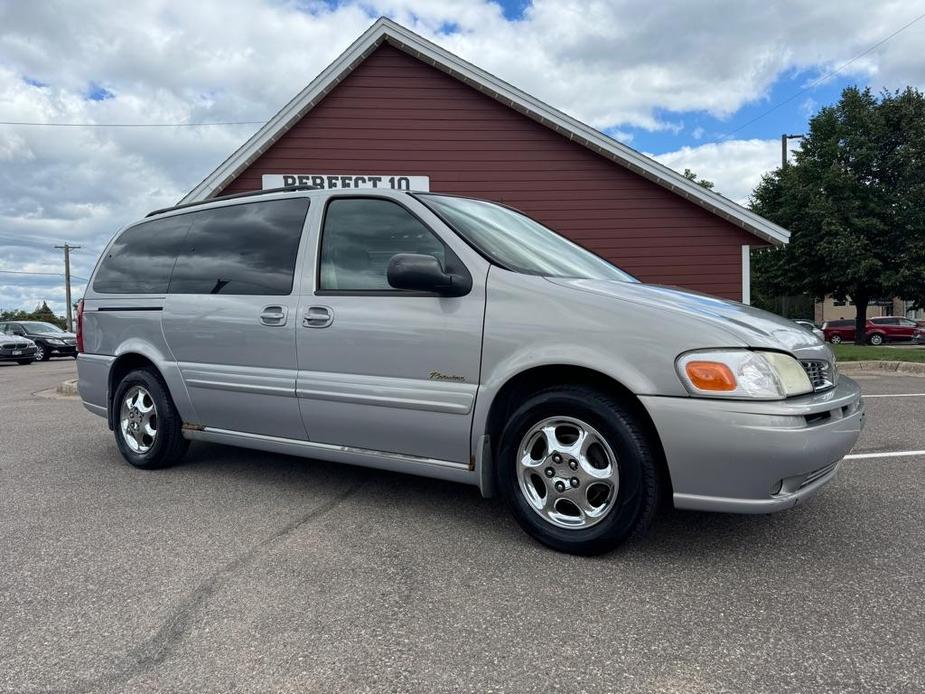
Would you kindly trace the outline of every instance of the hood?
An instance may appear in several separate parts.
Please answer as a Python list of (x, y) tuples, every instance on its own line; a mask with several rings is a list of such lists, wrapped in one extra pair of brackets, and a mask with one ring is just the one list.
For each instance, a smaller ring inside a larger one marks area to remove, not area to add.
[(69, 332), (58, 332), (54, 333), (31, 333), (35, 337), (58, 339), (67, 340), (76, 340), (76, 334)]
[(776, 315), (744, 304), (674, 287), (604, 280), (557, 278), (548, 278), (550, 282), (569, 288), (603, 295), (642, 306), (656, 313), (661, 313), (670, 323), (672, 313), (685, 315), (706, 321), (723, 329), (751, 347), (781, 349), (790, 351), (805, 348), (819, 348), (823, 343), (809, 331), (789, 320)]
[(30, 345), (34, 344), (31, 339), (20, 336), (3, 333), (0, 333), (0, 341), (4, 344)]

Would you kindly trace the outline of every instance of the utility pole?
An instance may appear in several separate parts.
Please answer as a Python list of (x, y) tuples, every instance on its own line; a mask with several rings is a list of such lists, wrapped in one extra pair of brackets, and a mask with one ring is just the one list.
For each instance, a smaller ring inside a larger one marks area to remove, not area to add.
[(73, 246), (66, 243), (62, 246), (55, 246), (55, 248), (64, 250), (65, 273), (66, 291), (66, 321), (68, 331), (73, 332), (71, 296), (70, 264), (69, 259), (70, 251), (81, 248), (80, 246)]
[(805, 136), (802, 134), (792, 134), (794, 135), (781, 134), (781, 169), (786, 168), (788, 161), (788, 140), (793, 139), (801, 139)]

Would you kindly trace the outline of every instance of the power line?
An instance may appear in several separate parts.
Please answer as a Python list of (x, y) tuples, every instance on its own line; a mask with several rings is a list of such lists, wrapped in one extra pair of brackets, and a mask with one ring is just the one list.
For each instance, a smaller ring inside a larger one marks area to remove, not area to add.
[(925, 13), (923, 13), (867, 49), (852, 58), (835, 69), (825, 74), (769, 109), (730, 132), (719, 139), (726, 139), (768, 115), (839, 72), (858, 60), (881, 46), (925, 17)]
[(61, 123), (14, 121), (0, 121), (0, 125), (15, 126), (56, 127), (81, 128), (140, 128), (151, 127), (155, 128), (184, 127), (225, 126), (244, 125), (263, 125), (268, 121), (244, 121), (222, 122), (176, 123)]
[[(29, 275), (64, 277), (64, 273), (42, 272), (30, 272), (22, 271), (0, 270), (0, 273), (6, 274)], [(72, 279), (77, 279), (85, 282), (90, 281), (86, 278), (80, 277), (75, 275), (71, 275)]]

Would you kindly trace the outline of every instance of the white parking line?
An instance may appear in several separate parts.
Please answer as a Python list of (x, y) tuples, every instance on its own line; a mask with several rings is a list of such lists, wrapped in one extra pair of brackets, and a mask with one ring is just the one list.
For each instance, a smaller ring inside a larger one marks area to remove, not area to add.
[(863, 395), (864, 399), (878, 398), (899, 397), (925, 397), (925, 393), (911, 393), (907, 394), (883, 394)]
[(868, 453), (853, 454), (845, 456), (845, 459), (862, 459), (888, 457), (900, 457), (925, 455), (925, 450), (913, 450), (909, 451), (898, 451), (890, 452)]

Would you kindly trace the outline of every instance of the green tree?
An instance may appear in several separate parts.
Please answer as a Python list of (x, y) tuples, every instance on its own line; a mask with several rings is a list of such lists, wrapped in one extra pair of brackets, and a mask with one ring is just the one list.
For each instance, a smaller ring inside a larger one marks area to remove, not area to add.
[(792, 294), (799, 290), (815, 296), (833, 295), (840, 301), (849, 297), (856, 305), (856, 342), (863, 345), (868, 302), (873, 299), (899, 296), (925, 306), (925, 97), (915, 88), (882, 93), (878, 99), (869, 89), (845, 88), (838, 103), (824, 108), (810, 120), (809, 130), (792, 164), (764, 176), (751, 197), (751, 209), (792, 231), (790, 245), (758, 253), (754, 266), (758, 292)]
[(711, 181), (702, 178), (698, 178), (697, 174), (689, 168), (685, 168), (682, 175), (686, 178), (709, 190), (713, 190), (715, 184)]
[(66, 328), (66, 323), (65, 319), (58, 317), (47, 304), (44, 300), (36, 309), (30, 312), (19, 309), (0, 312), (0, 320), (5, 321), (39, 321), (51, 323), (61, 328)]

